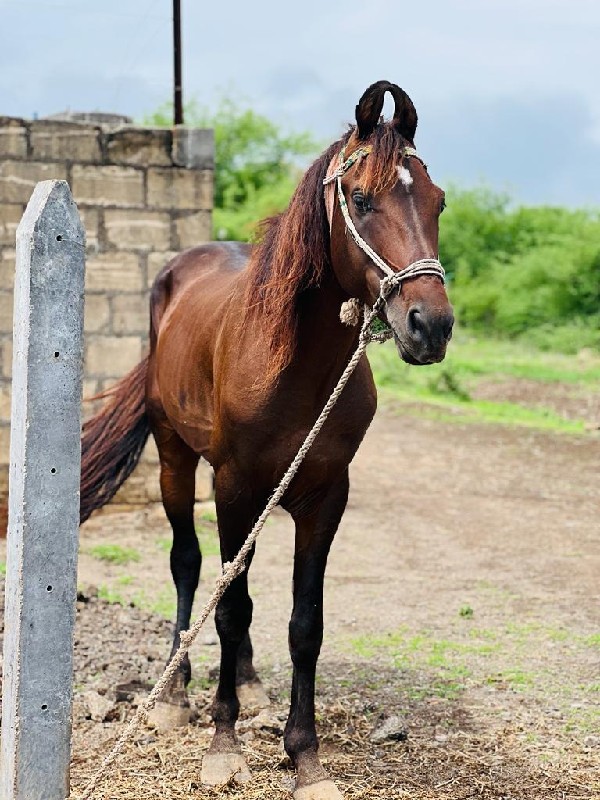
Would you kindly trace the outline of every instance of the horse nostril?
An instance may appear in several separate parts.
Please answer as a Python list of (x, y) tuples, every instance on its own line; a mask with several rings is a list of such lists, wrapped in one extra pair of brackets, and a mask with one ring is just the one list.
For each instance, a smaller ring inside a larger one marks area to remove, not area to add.
[(425, 330), (425, 324), (422, 316), (421, 309), (417, 304), (409, 309), (406, 320), (407, 330), (413, 340), (422, 341)]
[(445, 322), (443, 326), (443, 331), (446, 342), (450, 341), (452, 337), (452, 333), (454, 321), (454, 316), (450, 315)]

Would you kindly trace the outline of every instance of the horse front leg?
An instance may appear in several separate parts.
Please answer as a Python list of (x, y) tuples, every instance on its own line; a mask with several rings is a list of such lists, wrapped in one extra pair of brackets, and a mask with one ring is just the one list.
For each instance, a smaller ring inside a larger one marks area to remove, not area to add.
[(311, 513), (294, 514), (293, 504), (290, 509), (296, 525), (295, 557), (294, 562), (293, 610), (289, 627), (289, 643), (293, 669), (293, 677), (290, 712), (284, 735), (285, 749), (297, 769), (297, 781), (294, 800), (341, 800), (342, 796), (323, 768), (318, 757), (318, 741), (315, 724), (315, 683), (316, 667), (323, 636), (323, 587), (325, 568), (330, 547), (347, 502), (349, 484), (347, 470), (343, 477), (330, 488), (316, 510)]

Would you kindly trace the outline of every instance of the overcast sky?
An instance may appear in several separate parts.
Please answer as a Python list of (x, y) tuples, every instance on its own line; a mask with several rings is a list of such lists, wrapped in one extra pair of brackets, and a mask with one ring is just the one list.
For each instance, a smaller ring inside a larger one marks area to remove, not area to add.
[[(184, 31), (184, 97), (210, 105), (225, 90), (292, 129), (309, 129), (325, 144), (342, 132), (345, 122), (351, 121), (357, 99), (369, 83), (384, 78), (400, 84), (414, 100), (420, 120), (416, 143), (437, 182), (455, 181), (466, 187), (482, 181), (525, 202), (600, 206), (600, 0), (421, 0), (415, 4), (389, 0), (303, 0), (297, 3), (269, 0), (209, 2), (182, 0)], [(114, 111), (140, 117), (171, 97), (171, 0), (0, 0), (0, 114), (32, 117), (69, 109)]]

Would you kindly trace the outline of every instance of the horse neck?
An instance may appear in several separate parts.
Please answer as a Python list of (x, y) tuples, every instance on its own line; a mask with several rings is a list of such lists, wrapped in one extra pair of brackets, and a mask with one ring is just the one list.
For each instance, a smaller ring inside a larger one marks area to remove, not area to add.
[(315, 386), (319, 385), (319, 376), (327, 382), (336, 381), (342, 373), (358, 342), (359, 326), (350, 327), (342, 323), (339, 316), (341, 304), (348, 298), (339, 285), (332, 271), (327, 272), (318, 288), (307, 290), (300, 299), (297, 333), (295, 351), (291, 366), (292, 370), (298, 369), (304, 380), (304, 373), (309, 371), (311, 380)]

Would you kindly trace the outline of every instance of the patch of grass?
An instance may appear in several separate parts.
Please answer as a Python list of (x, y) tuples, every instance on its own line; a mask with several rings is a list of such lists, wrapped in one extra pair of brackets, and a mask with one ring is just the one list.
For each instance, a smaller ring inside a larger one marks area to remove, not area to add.
[(202, 553), (205, 556), (220, 556), (220, 549), (218, 533), (215, 525), (208, 523), (202, 523), (197, 525), (196, 529)]
[(132, 576), (128, 575), (123, 575), (118, 577), (117, 577), (116, 581), (119, 585), (123, 586), (127, 586), (131, 584), (132, 583), (134, 579)]
[(426, 686), (421, 680), (417, 686), (411, 686), (407, 691), (411, 699), (420, 700), (431, 696), (435, 696), (451, 700), (455, 699), (462, 693), (473, 676), (469, 660), (473, 656), (485, 657), (499, 650), (501, 644), (494, 642), (459, 642), (446, 639), (437, 639), (428, 631), (417, 634), (408, 634), (405, 628), (382, 636), (371, 636), (367, 635), (355, 638), (351, 642), (352, 649), (359, 657), (370, 659), (377, 655), (391, 659), (395, 668), (404, 671), (410, 670), (418, 674), (423, 672), (427, 675)]
[(208, 507), (201, 511), (199, 515), (199, 519), (205, 522), (208, 522), (216, 524), (217, 520), (216, 509)]
[[(585, 422), (578, 420), (567, 420), (549, 409), (539, 408), (528, 408), (515, 403), (480, 400), (465, 402), (457, 401), (452, 398), (442, 398), (419, 391), (413, 394), (398, 392), (390, 393), (385, 387), (381, 393), (383, 401), (392, 402), (400, 402), (402, 415), (417, 416), (454, 424), (483, 423), (533, 428), (552, 432), (578, 435), (585, 433)], [(410, 406), (418, 402), (419, 407)]]
[(417, 369), (400, 361), (393, 342), (369, 347), (369, 356), (378, 388), (384, 401), (402, 403), (404, 412), (411, 413), (410, 402), (430, 406), (425, 413), (443, 421), (476, 422), (517, 425), (576, 434), (584, 432), (584, 421), (564, 419), (549, 409), (527, 407), (516, 403), (473, 400), (472, 395), (479, 380), (522, 378), (542, 382), (558, 382), (584, 386), (594, 386), (600, 379), (600, 358), (589, 352), (581, 357), (548, 352), (526, 347), (521, 343), (479, 339), (468, 336), (459, 331), (451, 343), (445, 361), (439, 364)]
[(6, 576), (6, 564), (4, 561), (0, 561), (0, 575)]
[(97, 559), (111, 564), (120, 565), (125, 565), (134, 562), (140, 561), (140, 555), (138, 551), (132, 548), (127, 548), (114, 544), (104, 544), (92, 547), (87, 552), (93, 557)]
[(585, 646), (597, 649), (600, 649), (600, 633), (594, 634), (584, 637), (582, 641), (585, 645)]
[(199, 691), (207, 690), (212, 688), (216, 685), (216, 681), (211, 680), (208, 675), (204, 675), (197, 678), (192, 678), (187, 686), (188, 692), (192, 694)]
[(171, 620), (175, 619), (177, 606), (176, 594), (174, 586), (166, 586), (151, 594), (145, 591), (141, 591), (136, 593), (133, 598), (134, 604), (138, 607), (156, 614), (164, 619)]
[(468, 619), (472, 619), (474, 615), (474, 611), (472, 607), (468, 604), (462, 606), (459, 610), (459, 616)]
[(124, 606), (128, 604), (127, 600), (118, 592), (111, 587), (106, 585), (100, 585), (98, 588), (98, 597), (103, 600), (111, 604), (116, 604)]

